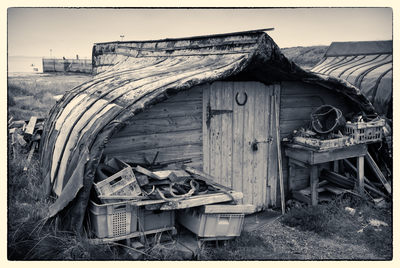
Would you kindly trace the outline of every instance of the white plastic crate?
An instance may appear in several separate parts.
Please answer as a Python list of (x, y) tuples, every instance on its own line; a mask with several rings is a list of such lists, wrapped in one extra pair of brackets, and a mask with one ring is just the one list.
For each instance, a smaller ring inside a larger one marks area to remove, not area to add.
[(194, 233), (198, 236), (204, 238), (223, 238), (227, 239), (236, 237), (240, 235), (243, 228), (244, 218), (244, 214), (228, 214), (222, 213), (208, 214), (199, 212), (197, 209), (186, 209), (186, 210), (179, 211), (178, 218), (179, 223)]
[(347, 122), (346, 125), (346, 135), (348, 135), (353, 138), (354, 142), (357, 144), (365, 143), (378, 142), (382, 140), (383, 127), (385, 124), (385, 120), (383, 119), (379, 119), (379, 120), (367, 122), (357, 122), (353, 123)]
[(121, 236), (127, 235), (133, 232), (137, 232), (137, 225), (138, 207), (131, 204), (131, 202), (123, 202), (104, 204), (97, 204), (92, 201), (90, 201), (89, 209), (90, 215), (91, 226), (93, 229), (95, 235), (99, 238), (115, 238)]
[(141, 194), (141, 190), (139, 185), (133, 172), (131, 167), (125, 164), (126, 166), (125, 168), (111, 176), (106, 179), (94, 184), (94, 188), (98, 194), (99, 199), (104, 203), (114, 203), (117, 202), (110, 197), (114, 196), (125, 196), (131, 199), (139, 199)]

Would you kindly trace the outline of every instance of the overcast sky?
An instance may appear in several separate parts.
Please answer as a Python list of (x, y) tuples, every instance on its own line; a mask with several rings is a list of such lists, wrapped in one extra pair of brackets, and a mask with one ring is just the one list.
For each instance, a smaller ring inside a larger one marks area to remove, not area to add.
[(124, 35), (124, 41), (158, 39), (173, 37), (180, 37), (240, 31), (273, 27), (274, 31), (268, 33), (281, 48), (296, 46), (328, 45), (333, 41), (351, 41), (384, 40), (392, 39), (392, 10), (388, 8), (322, 8), (260, 9), (92, 9), (40, 8), (9, 8), (8, 13), (8, 56), (50, 56), (50, 48), (54, 57), (74, 57), (77, 53), (81, 58), (91, 56), (92, 43), (121, 40), (120, 35)]

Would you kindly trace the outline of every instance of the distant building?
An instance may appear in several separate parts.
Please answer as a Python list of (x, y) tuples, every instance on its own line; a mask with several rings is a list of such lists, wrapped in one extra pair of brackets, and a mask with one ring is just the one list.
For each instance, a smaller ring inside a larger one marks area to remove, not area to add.
[(42, 59), (43, 67), (43, 72), (63, 72), (82, 73), (86, 73), (91, 74), (92, 72), (92, 61), (89, 59), (78, 59), (78, 55), (77, 54), (77, 59), (66, 59), (64, 56), (62, 59), (48, 58), (44, 58)]

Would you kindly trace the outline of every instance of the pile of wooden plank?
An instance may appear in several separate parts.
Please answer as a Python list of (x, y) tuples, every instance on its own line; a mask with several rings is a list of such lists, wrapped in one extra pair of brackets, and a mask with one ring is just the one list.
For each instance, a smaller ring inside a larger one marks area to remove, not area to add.
[(10, 149), (13, 159), (16, 159), (18, 152), (24, 153), (28, 153), (27, 159), (24, 167), (24, 171), (27, 171), (31, 161), (33, 155), (36, 150), (38, 150), (41, 137), (43, 131), (44, 119), (33, 116), (28, 120), (13, 120), (12, 116), (8, 121), (8, 131), (10, 139)]
[[(358, 195), (357, 191), (354, 190), (357, 188), (357, 181), (356, 177), (357, 171), (356, 167), (346, 158), (343, 162), (345, 170), (344, 174), (342, 174), (324, 169), (320, 173), (320, 180), (317, 190), (320, 195), (320, 201), (332, 201), (335, 197), (346, 193), (350, 193), (354, 195)], [(373, 171), (371, 175), (374, 175), (374, 178), (370, 180), (365, 176), (364, 192), (366, 196), (373, 201), (383, 198), (389, 200), (391, 196), (392, 192), (391, 186), (377, 166), (375, 162), (372, 158), (369, 153), (366, 156), (367, 163)], [(311, 192), (310, 187), (296, 191), (293, 191), (292, 195), (295, 199), (311, 205)]]

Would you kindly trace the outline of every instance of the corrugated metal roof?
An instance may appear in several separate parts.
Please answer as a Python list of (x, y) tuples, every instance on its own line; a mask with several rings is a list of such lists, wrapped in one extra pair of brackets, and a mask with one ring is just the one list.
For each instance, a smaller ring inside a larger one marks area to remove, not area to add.
[(378, 113), (392, 117), (387, 113), (391, 111), (389, 108), (392, 102), (392, 41), (370, 41), (368, 42), (333, 42), (326, 53), (326, 57), (322, 59), (320, 63), (313, 67), (312, 72), (328, 75), (347, 80), (351, 84), (359, 88), (364, 95), (373, 103)]
[(311, 83), (317, 83), (329, 88), (343, 93), (367, 112), (374, 113), (373, 108), (366, 98), (354, 87), (344, 81), (321, 75), (312, 74), (300, 68), (285, 58), (271, 38), (261, 30), (238, 34), (178, 39), (143, 42), (120, 42), (95, 44), (93, 48), (93, 69), (97, 75), (92, 80), (82, 84), (67, 93), (63, 97), (52, 109), (46, 122), (40, 147), (42, 172), (45, 176), (45, 181), (58, 197), (50, 210), (50, 215), (53, 216), (64, 208), (77, 196), (82, 203), (74, 207), (75, 215), (73, 221), (77, 222), (81, 220), (93, 181), (94, 171), (100, 160), (104, 146), (110, 137), (139, 112), (148, 107), (169, 97), (171, 93), (187, 89), (200, 84), (229, 78), (236, 79), (244, 78), (269, 83), (282, 80), (301, 80)]

